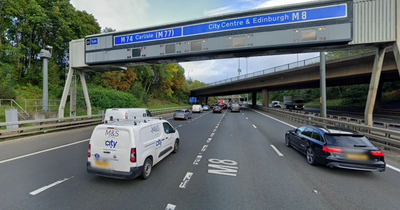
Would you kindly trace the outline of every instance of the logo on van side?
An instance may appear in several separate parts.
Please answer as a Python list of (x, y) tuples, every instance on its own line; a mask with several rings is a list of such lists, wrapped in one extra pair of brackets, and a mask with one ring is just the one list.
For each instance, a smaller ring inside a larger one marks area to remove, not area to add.
[(108, 141), (109, 140), (105, 141), (105, 146), (110, 146), (110, 148), (115, 148), (117, 144), (117, 141), (112, 141), (114, 140)]
[(119, 131), (117, 130), (106, 130), (105, 133), (106, 136), (114, 137), (118, 137), (119, 135)]
[(151, 131), (152, 133), (157, 132), (161, 131), (160, 130), (159, 125), (158, 125), (151, 127)]

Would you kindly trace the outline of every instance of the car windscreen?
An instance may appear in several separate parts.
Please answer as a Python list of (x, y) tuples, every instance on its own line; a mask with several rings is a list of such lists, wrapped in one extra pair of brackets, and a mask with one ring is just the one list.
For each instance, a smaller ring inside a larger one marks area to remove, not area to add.
[(332, 146), (343, 147), (369, 147), (374, 146), (366, 137), (362, 136), (342, 135), (325, 135), (326, 137), (327, 143)]

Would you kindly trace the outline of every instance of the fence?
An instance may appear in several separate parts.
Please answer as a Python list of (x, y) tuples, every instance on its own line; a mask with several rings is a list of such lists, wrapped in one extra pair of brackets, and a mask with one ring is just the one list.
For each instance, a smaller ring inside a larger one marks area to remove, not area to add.
[[(33, 112), (33, 111), (38, 112), (38, 111), (42, 111), (42, 99), (25, 99), (25, 110)], [(48, 101), (48, 105), (49, 111), (53, 111), (51, 110), (57, 111), (59, 107), (60, 100), (56, 100), (50, 99)]]
[(24, 109), (13, 99), (0, 99), (0, 107), (4, 107), (5, 104), (10, 105), (6, 107), (9, 107), (13, 109), (17, 109), (18, 110), (18, 114), (21, 118), (26, 119), (30, 116), (28, 112)]
[[(63, 130), (95, 125), (103, 123), (104, 114), (97, 114), (99, 115), (83, 116), (63, 118), (56, 118), (40, 120), (28, 120), (16, 122), (4, 123), (0, 123), (0, 139), (8, 138), (41, 133), (45, 133), (53, 131)], [(154, 109), (150, 110), (153, 115), (158, 115), (167, 113), (171, 113), (177, 109), (188, 109), (191, 107), (171, 107), (173, 108)], [(19, 128), (5, 129), (6, 126), (10, 126), (12, 125), (19, 125)]]

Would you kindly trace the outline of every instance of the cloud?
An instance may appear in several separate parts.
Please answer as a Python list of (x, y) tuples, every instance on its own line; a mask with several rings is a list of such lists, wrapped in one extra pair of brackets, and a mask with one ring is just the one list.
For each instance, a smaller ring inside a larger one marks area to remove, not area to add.
[(111, 0), (84, 1), (80, 0), (71, 0), (71, 2), (76, 9), (81, 10), (86, 10), (88, 13), (93, 14), (102, 28), (108, 27), (119, 30), (137, 28), (143, 27), (152, 24), (146, 22), (148, 11), (147, 11), (150, 5), (146, 0), (121, 0), (117, 1)]

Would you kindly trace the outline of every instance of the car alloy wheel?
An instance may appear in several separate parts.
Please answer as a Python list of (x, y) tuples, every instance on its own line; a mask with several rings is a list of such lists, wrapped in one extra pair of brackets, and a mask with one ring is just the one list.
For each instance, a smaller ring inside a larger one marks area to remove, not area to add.
[(150, 177), (152, 169), (152, 160), (149, 158), (147, 158), (144, 163), (143, 166), (143, 168), (141, 176), (142, 179), (146, 179)]
[(308, 146), (307, 151), (306, 153), (307, 161), (310, 165), (315, 165), (315, 154), (311, 147), (309, 147)]
[(290, 145), (290, 141), (287, 134), (286, 136), (285, 134), (285, 145), (288, 147), (292, 146)]

